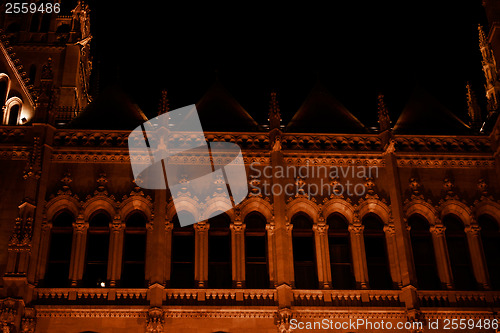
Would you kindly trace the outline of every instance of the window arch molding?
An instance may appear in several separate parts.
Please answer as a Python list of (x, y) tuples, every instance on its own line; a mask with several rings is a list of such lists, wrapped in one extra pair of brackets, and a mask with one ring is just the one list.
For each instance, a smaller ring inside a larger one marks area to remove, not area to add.
[(85, 221), (89, 221), (89, 220), (96, 212), (100, 211), (104, 211), (113, 219), (117, 214), (116, 208), (116, 203), (110, 198), (101, 196), (99, 197), (95, 197), (88, 200), (83, 206), (83, 216)]
[(215, 215), (216, 212), (218, 216), (222, 212), (226, 214), (232, 222), (234, 219), (234, 211), (232, 206), (229, 200), (220, 200), (220, 198), (212, 198), (207, 202), (206, 207), (203, 212), (200, 216), (204, 221), (216, 216)]
[(8, 99), (5, 103), (5, 110), (3, 118), (3, 123), (8, 125), (11, 121), (11, 115), (12, 109), (16, 106), (18, 106), (19, 110), (18, 108), (17, 118), (15, 121), (16, 125), (20, 124), (21, 114), (23, 103), (21, 99), (19, 97), (13, 96)]
[(200, 215), (198, 207), (198, 202), (190, 197), (184, 197), (181, 199), (176, 199), (175, 207), (172, 200), (167, 206), (167, 220), (172, 221), (178, 212), (186, 211), (191, 214), (196, 221), (200, 221)]
[(147, 199), (141, 196), (134, 196), (129, 198), (122, 202), (119, 208), (119, 213), (121, 217), (125, 220), (129, 216), (135, 212), (140, 212), (144, 214), (147, 220), (147, 221), (151, 221), (153, 215), (152, 212), (152, 203)]
[(81, 207), (78, 201), (73, 197), (64, 195), (62, 196), (58, 196), (49, 201), (46, 205), (45, 211), (45, 215), (47, 220), (51, 221), (58, 213), (64, 210), (68, 210), (76, 217), (81, 213)]
[(241, 216), (243, 222), (248, 215), (254, 212), (258, 212), (264, 216), (269, 223), (272, 219), (272, 207), (270, 203), (261, 198), (257, 197), (253, 197), (248, 199), (243, 202), (240, 208)]
[(423, 202), (417, 201), (413, 201), (404, 206), (405, 215), (406, 219), (410, 218), (413, 214), (418, 214), (425, 218), (429, 224), (431, 226), (435, 225), (439, 215), (435, 208), (430, 204), (426, 202), (422, 201)]
[(471, 209), (465, 204), (457, 200), (448, 200), (442, 204), (439, 208), (440, 212), (440, 218), (441, 220), (448, 215), (454, 215), (459, 218), (465, 227), (470, 226), (473, 219), (473, 215)]
[(358, 208), (358, 213), (360, 221), (364, 219), (365, 216), (371, 213), (375, 214), (384, 224), (384, 225), (388, 225), (390, 218), (390, 210), (388, 206), (380, 200), (374, 199), (368, 199), (360, 204)]
[[(495, 216), (500, 217), (500, 204), (491, 200), (484, 200), (476, 204), (473, 208), (473, 217), (474, 215), (476, 221), (478, 220), (481, 215), (489, 215), (495, 217)], [(500, 223), (500, 220), (497, 219), (497, 222)]]
[(0, 95), (0, 107), (4, 106), (7, 100), (7, 98), (9, 95), (10, 90), (11, 86), (11, 81), (10, 77), (6, 74), (4, 73), (0, 73), (0, 82), (6, 82), (5, 92), (2, 93), (2, 95)]
[(335, 214), (339, 214), (351, 225), (354, 219), (355, 210), (353, 206), (345, 200), (337, 198), (335, 198), (328, 201), (325, 205), (323, 209), (323, 215), (327, 220), (330, 215)]
[(312, 220), (313, 224), (317, 224), (319, 215), (319, 208), (317, 204), (305, 198), (297, 198), (289, 203), (286, 207), (287, 215), (289, 223), (293, 217), (298, 214), (301, 213), (306, 215)]

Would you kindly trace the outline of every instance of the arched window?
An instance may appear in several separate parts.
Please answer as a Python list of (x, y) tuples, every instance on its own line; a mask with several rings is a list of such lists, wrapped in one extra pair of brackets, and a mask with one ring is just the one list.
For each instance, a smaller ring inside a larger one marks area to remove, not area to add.
[(182, 220), (195, 222), (193, 215), (186, 211), (182, 211), (176, 214), (172, 222), (173, 223), (172, 236), (172, 244), (171, 251), (172, 255), (171, 266), (170, 287), (175, 288), (194, 288), (195, 284), (194, 282), (195, 244), (195, 236), (193, 224), (181, 228), (179, 221), (179, 215)]
[(427, 220), (422, 216), (418, 214), (413, 214), (408, 219), (408, 224), (411, 228), (410, 229), (411, 244), (413, 253), (414, 262), (419, 289), (428, 290), (437, 290), (441, 289), (441, 283), (437, 272), (437, 268), (435, 260), (435, 255), (432, 238), (430, 231), (430, 226)]
[(364, 226), (364, 235), (365, 249), (368, 272), (369, 281), (371, 289), (393, 289), (393, 282), (390, 273), (388, 259), (387, 245), (384, 231), (383, 230), (384, 224), (376, 214), (370, 213), (363, 217), (362, 222)]
[(107, 285), (107, 270), (108, 262), (109, 240), (109, 226), (111, 219), (107, 213), (103, 211), (98, 211), (92, 215), (89, 221), (89, 227), (87, 233), (87, 240), (85, 266), (84, 271), (82, 285), (85, 287), (97, 287)]
[(258, 212), (251, 212), (245, 218), (245, 271), (246, 287), (260, 289), (269, 288), (270, 281), (269, 276), (267, 255), (266, 220), (264, 216)]
[(477, 287), (473, 271), (467, 239), (462, 221), (456, 216), (452, 214), (448, 214), (443, 219), (443, 224), (447, 227), (445, 232), (448, 251), (455, 287), (458, 290), (475, 290)]
[(35, 84), (36, 76), (37, 69), (36, 64), (32, 64), (30, 67), (29, 72), (29, 76), (30, 82), (33, 86)]
[(10, 79), (6, 74), (2, 73), (0, 73), (0, 109), (5, 105), (10, 88)]
[(10, 107), (8, 113), (9, 111), (8, 125), (12, 125), (10, 126), (16, 125), (18, 124), (20, 113), (20, 106), (19, 104), (15, 104)]
[(145, 286), (145, 267), (146, 245), (146, 229), (147, 217), (141, 212), (135, 211), (126, 218), (125, 221), (124, 240), (121, 281), (121, 286), (128, 288), (137, 288)]
[(353, 271), (353, 267), (351, 250), (350, 235), (348, 229), (348, 223), (342, 215), (335, 213), (327, 217), (329, 249), (332, 283), (333, 289), (355, 289), (355, 280)]
[(313, 224), (312, 220), (305, 213), (298, 213), (292, 217), (291, 222), (293, 226), (292, 233), (292, 240), (294, 264), (295, 287), (298, 289), (317, 289), (318, 287), (317, 267), (316, 262), (315, 247), (314, 236), (312, 228)]
[(489, 215), (482, 215), (478, 217), (478, 222), (481, 228), (481, 236), (483, 248), (488, 270), (490, 283), (494, 290), (500, 290), (500, 235), (498, 223), (494, 218)]
[(69, 273), (71, 257), (72, 243), (74, 216), (67, 211), (62, 211), (55, 216), (52, 222), (49, 250), (46, 271), (43, 285), (47, 287), (57, 287), (61, 288), (69, 286)]
[(38, 32), (40, 24), (40, 21), (41, 13), (38, 12), (33, 15), (32, 15), (31, 19), (30, 28), (30, 32)]
[(231, 246), (230, 219), (228, 215), (223, 213), (209, 219), (208, 222), (210, 225), (208, 237), (208, 288), (232, 288), (231, 256)]

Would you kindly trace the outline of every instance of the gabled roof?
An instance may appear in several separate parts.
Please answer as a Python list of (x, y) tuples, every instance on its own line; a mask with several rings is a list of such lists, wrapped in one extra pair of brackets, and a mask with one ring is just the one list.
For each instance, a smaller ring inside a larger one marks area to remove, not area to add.
[(317, 133), (366, 133), (367, 130), (363, 124), (341, 104), (338, 100), (334, 98), (324, 86), (318, 81), (311, 90), (303, 103), (288, 124), (286, 128), (287, 132), (295, 132), (302, 133), (306, 132)]
[(231, 95), (218, 79), (216, 80), (196, 105), (201, 123), (204, 131), (255, 131), (260, 129), (258, 124), (250, 115)]
[(73, 120), (68, 124), (68, 128), (91, 129), (129, 130), (132, 130), (144, 122), (148, 120), (147, 118), (136, 104), (133, 104), (126, 94), (119, 87), (108, 87)]
[(471, 128), (444, 106), (424, 89), (420, 86), (416, 86), (394, 127), (393, 132), (399, 134), (412, 134), (435, 135), (458, 135), (471, 134)]

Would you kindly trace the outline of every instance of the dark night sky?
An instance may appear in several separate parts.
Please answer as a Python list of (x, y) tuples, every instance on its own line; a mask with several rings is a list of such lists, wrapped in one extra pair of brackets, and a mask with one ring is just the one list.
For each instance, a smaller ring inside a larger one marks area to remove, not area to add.
[(190, 3), (175, 7), (171, 1), (136, 1), (135, 6), (119, 1), (88, 0), (91, 9), (93, 41), (94, 69), (99, 71), (99, 86), (101, 91), (108, 85), (120, 85), (135, 103), (150, 117), (156, 115), (161, 89), (167, 89), (172, 109), (197, 102), (213, 81), (217, 70), (220, 79), (233, 96), (261, 123), (266, 123), (269, 95), (272, 89), (277, 90), (285, 123), (289, 120), (307, 95), (317, 76), (342, 103), (368, 126), (376, 126), (376, 97), (378, 92), (384, 92), (394, 123), (415, 84), (420, 83), (445, 105), (465, 120), (465, 81), (470, 80), (479, 98), (484, 93), (480, 54), (478, 49), (477, 24), (487, 24), (480, 0), (456, 1), (398, 1), (390, 4), (385, 1), (353, 2), (327, 6), (310, 2), (278, 5), (247, 3), (242, 6), (216, 4), (211, 2), (202, 5)]

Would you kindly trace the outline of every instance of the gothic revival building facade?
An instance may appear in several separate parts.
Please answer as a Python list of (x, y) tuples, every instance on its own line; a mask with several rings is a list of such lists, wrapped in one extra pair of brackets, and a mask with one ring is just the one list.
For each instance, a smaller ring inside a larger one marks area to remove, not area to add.
[[(268, 124), (258, 124), (217, 80), (196, 105), (208, 141), (236, 142), (242, 149), (248, 175), (249, 196), (234, 209), (218, 201), (220, 183), (214, 182), (212, 195), (201, 204), (195, 193), (142, 189), (132, 176), (127, 144), (130, 131), (148, 119), (118, 91), (110, 91), (91, 101), (88, 85), (91, 67), (90, 54), (89, 9), (80, 1), (70, 16), (2, 16), (0, 39), (0, 162), (1, 185), (0, 218), (0, 322), (4, 332), (287, 332), (312, 324), (311, 332), (325, 331), (314, 325), (326, 319), (333, 331), (372, 331), (384, 320), (386, 330), (425, 331), (440, 319), (438, 331), (445, 331), (446, 320), (466, 319), (469, 331), (488, 332), (497, 329), (500, 294), (500, 145), (498, 58), (500, 42), (498, 1), (485, 1), (490, 27), (488, 35), (479, 27), (479, 42), (486, 82), (487, 111), (480, 109), (470, 86), (466, 87), (470, 124), (465, 124), (422, 88), (416, 88), (397, 121), (392, 125), (382, 95), (378, 100), (379, 130), (369, 130), (318, 82), (288, 125), (282, 123), (277, 94), (271, 93)], [(181, 229), (178, 221), (180, 217), (203, 221)], [(200, 161), (195, 154), (180, 162), (188, 169)], [(169, 112), (166, 92), (161, 99), (159, 113)], [(365, 326), (353, 327), (352, 321), (365, 320)], [(191, 140), (188, 135), (170, 140)], [(174, 195), (182, 204), (173, 205)]]

